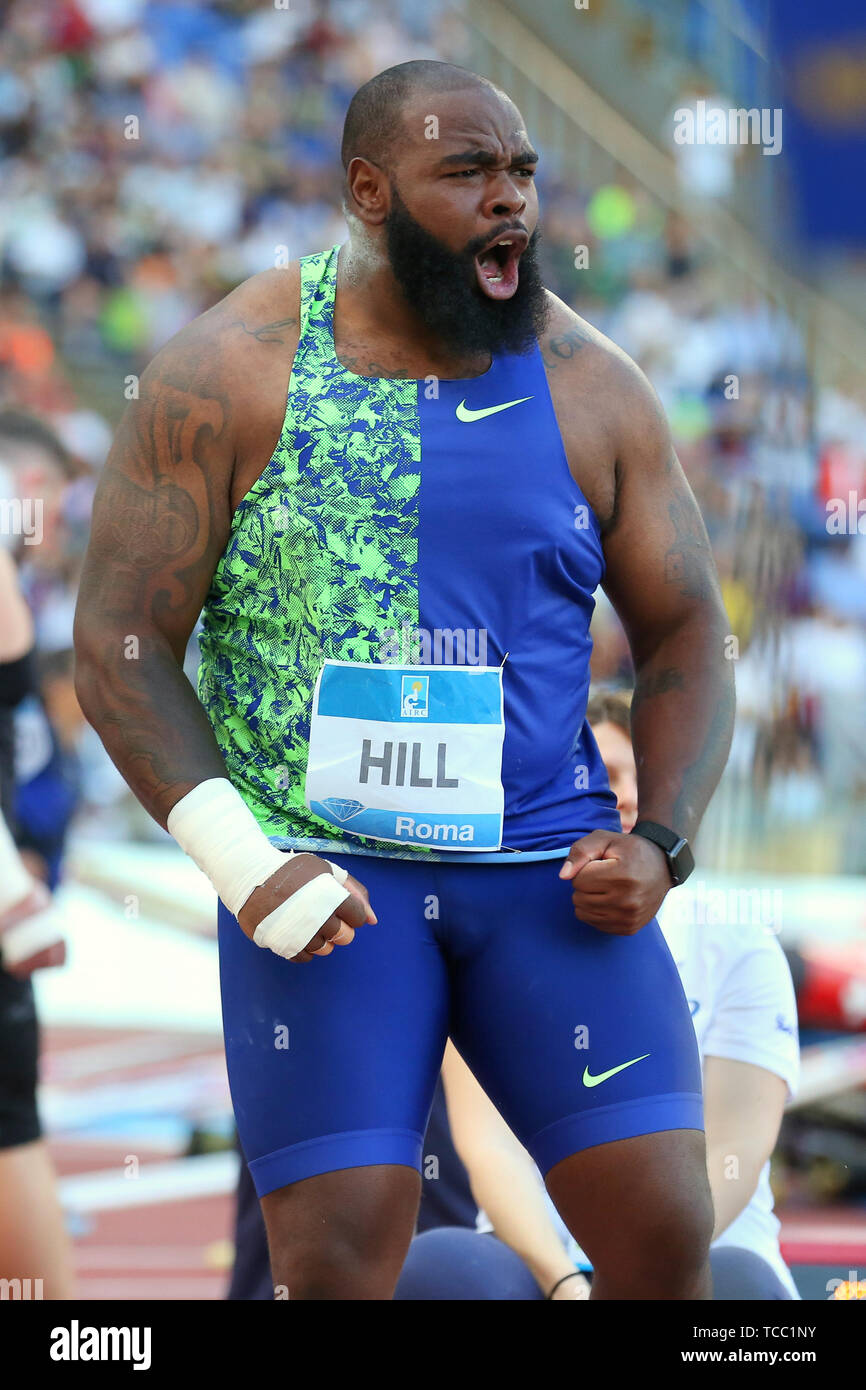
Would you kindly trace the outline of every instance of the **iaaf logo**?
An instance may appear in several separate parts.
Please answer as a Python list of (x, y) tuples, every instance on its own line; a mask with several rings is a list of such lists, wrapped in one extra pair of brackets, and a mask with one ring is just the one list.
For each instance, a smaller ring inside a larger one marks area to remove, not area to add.
[(401, 717), (408, 718), (427, 718), (429, 711), (429, 676), (413, 676), (402, 677), (401, 702)]
[(694, 108), (680, 107), (674, 113), (674, 141), (679, 145), (731, 145), (762, 144), (764, 155), (777, 155), (782, 149), (782, 108), (733, 108), (726, 110), (719, 107), (707, 107), (706, 100), (698, 99)]

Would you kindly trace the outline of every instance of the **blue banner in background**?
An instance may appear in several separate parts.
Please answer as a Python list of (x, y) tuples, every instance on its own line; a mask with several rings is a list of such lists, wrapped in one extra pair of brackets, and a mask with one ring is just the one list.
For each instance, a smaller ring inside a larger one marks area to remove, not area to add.
[(866, 247), (866, 0), (770, 0), (770, 56), (778, 86), (775, 102), (783, 108), (783, 148), (800, 239), (828, 249)]

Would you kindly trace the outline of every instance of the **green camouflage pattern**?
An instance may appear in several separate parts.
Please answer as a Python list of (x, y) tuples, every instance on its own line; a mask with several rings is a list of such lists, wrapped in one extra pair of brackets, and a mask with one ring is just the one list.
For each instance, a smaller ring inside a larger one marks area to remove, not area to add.
[(380, 842), (356, 836), (338, 839), (334, 828), (303, 805), (313, 690), (323, 658), (377, 662), (384, 629), (418, 628), (418, 502), (421, 450), (416, 381), (358, 377), (341, 366), (334, 351), (333, 323), (338, 247), (301, 259), (301, 333), (291, 375), (283, 428), (272, 459), (239, 505), (203, 609), (198, 694), (206, 710), (230, 777), (267, 835), (296, 849), (386, 853), (389, 857), (430, 858), (424, 847), (383, 846)]

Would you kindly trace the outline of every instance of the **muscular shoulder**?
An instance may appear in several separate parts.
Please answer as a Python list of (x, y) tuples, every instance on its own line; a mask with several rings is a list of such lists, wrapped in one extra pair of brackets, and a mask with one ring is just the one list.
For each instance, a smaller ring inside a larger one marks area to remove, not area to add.
[(272, 269), (251, 277), (183, 328), (154, 357), (142, 375), (140, 386), (141, 408), (147, 418), (165, 413), (207, 442), (210, 468), (222, 474), (234, 507), (272, 455), (283, 422), (289, 378), (299, 335), (300, 270), (297, 262), (283, 269)]
[(569, 459), (574, 460), (598, 498), (596, 509), (603, 523), (612, 504), (617, 466), (639, 466), (641, 452), (650, 458), (668, 447), (668, 428), (660, 401), (645, 375), (629, 355), (552, 293), (547, 291), (550, 312), (547, 329), (539, 341), (551, 393)]
[(300, 263), (294, 262), (287, 267), (270, 269), (255, 275), (242, 283), (209, 311), (219, 316), (220, 329), (235, 349), (242, 352), (245, 339), (264, 347), (295, 347), (298, 341), (300, 305)]
[(253, 378), (270, 360), (284, 358), (288, 349), (290, 362), (298, 339), (300, 273), (298, 263), (282, 269), (269, 270), (249, 278), (179, 331), (154, 357), (142, 379), (157, 380), (164, 371), (179, 372), (191, 384), (195, 382), (228, 385), (233, 380)]

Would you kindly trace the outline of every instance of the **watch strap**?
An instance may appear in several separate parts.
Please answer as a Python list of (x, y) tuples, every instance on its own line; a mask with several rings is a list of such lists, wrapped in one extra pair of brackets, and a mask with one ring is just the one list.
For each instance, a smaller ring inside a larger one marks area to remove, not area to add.
[(668, 827), (649, 820), (639, 820), (633, 827), (631, 832), (649, 840), (657, 845), (665, 854), (674, 883), (679, 884), (685, 881), (694, 868), (694, 859), (687, 840)]

